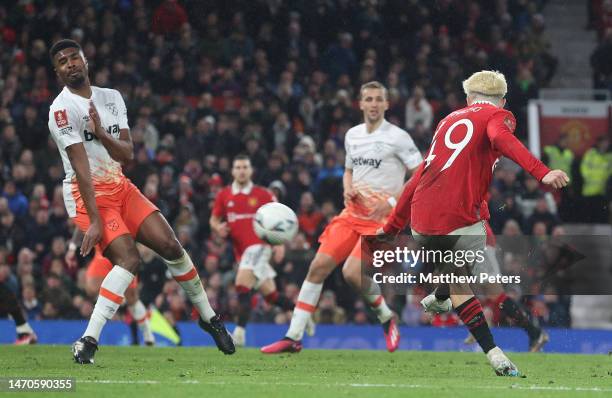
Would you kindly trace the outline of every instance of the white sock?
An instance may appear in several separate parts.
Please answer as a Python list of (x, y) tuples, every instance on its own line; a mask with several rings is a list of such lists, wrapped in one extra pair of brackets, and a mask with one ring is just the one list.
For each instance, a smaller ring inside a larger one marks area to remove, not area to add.
[(364, 299), (370, 307), (377, 315), (378, 318), (381, 323), (385, 323), (392, 318), (393, 314), (387, 305), (386, 301), (382, 295), (381, 291), (380, 286), (370, 279), (369, 282), (368, 291), (362, 295)]
[(202, 321), (209, 322), (216, 314), (212, 307), (211, 307), (199, 276), (188, 254), (183, 250), (183, 255), (177, 260), (164, 260), (170, 272), (174, 278), (181, 286), (198, 312)]
[(384, 323), (388, 321), (392, 318), (393, 314), (389, 307), (388, 307), (384, 298), (382, 295), (367, 295), (369, 296), (364, 296), (366, 300), (372, 309), (377, 315), (378, 318), (381, 323)]
[(305, 280), (301, 288), (288, 331), (285, 336), (297, 341), (302, 339), (307, 322), (314, 312), (318, 303), (323, 285), (322, 283), (313, 283)]
[(144, 342), (154, 342), (155, 340), (154, 336), (151, 330), (149, 319), (146, 308), (142, 302), (139, 299), (134, 305), (128, 306), (128, 310), (129, 310), (132, 316), (137, 323), (139, 328), (143, 335)]
[(82, 337), (90, 336), (98, 341), (103, 327), (107, 321), (112, 318), (123, 301), (125, 291), (134, 278), (134, 275), (122, 267), (115, 265), (102, 282), (99, 295), (89, 322), (87, 328)]
[(30, 325), (27, 322), (21, 325), (17, 326), (16, 327), (16, 333), (19, 334), (27, 333), (29, 334), (33, 334), (34, 332)]

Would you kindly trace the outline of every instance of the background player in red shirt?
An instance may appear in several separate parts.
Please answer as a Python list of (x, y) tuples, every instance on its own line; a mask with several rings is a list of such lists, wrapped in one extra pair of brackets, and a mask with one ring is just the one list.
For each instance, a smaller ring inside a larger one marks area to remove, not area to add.
[[(503, 155), (513, 160), (538, 180), (555, 188), (563, 188), (570, 180), (562, 170), (550, 170), (527, 150), (513, 134), (516, 124), (513, 114), (504, 109), (507, 86), (503, 73), (481, 70), (462, 83), (469, 105), (450, 114), (440, 122), (434, 134), (428, 155), (404, 189), (397, 206), (388, 221), (379, 232), (396, 233), (409, 221), (416, 241), (426, 248), (449, 248), (453, 250), (482, 250), (485, 246), (486, 237), (482, 205), (492, 178), (492, 168), (497, 159)], [(451, 284), (449, 288), (451, 302), (459, 316), (480, 345), (498, 375), (519, 376), (520, 372), (495, 343), (479, 303), (468, 286)], [(451, 264), (439, 264), (447, 271), (458, 273), (463, 270)], [(445, 291), (435, 295), (440, 302), (446, 302)], [(444, 206), (438, 206), (440, 198), (444, 198)]]
[(251, 293), (254, 288), (260, 291), (268, 303), (276, 305), (285, 310), (292, 309), (293, 303), (279, 293), (274, 280), (276, 273), (270, 263), (272, 259), (276, 262), (280, 262), (284, 256), (284, 246), (280, 245), (272, 247), (256, 236), (253, 226), (253, 218), (258, 208), (265, 204), (276, 200), (272, 193), (265, 188), (253, 184), (251, 179), (253, 171), (249, 157), (245, 155), (239, 155), (234, 158), (232, 170), (233, 182), (218, 193), (216, 197), (210, 221), (211, 228), (223, 238), (230, 237), (232, 241), (235, 258), (238, 264), (235, 286), (239, 299), (239, 311), (237, 325), (232, 335), (236, 345), (244, 346), (246, 339), (246, 326), (251, 312)]

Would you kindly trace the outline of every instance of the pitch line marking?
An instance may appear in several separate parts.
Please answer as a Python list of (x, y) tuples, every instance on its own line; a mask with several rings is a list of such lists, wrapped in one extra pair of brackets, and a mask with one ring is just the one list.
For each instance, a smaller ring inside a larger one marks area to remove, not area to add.
[[(367, 388), (395, 388), (418, 389), (437, 389), (441, 387), (434, 385), (412, 384), (398, 384), (392, 383), (388, 384), (382, 383), (326, 383), (286, 382), (274, 382), (240, 381), (241, 384), (255, 385), (298, 386), (312, 387), (313, 386), (323, 386), (331, 388), (340, 387)], [(612, 392), (612, 388), (588, 387), (547, 386), (536, 386), (538, 385), (525, 386), (513, 384), (506, 386), (456, 386), (453, 388), (492, 390), (535, 390), (558, 391), (604, 392)], [(236, 384), (223, 381), (209, 381), (189, 380), (173, 382), (164, 382), (157, 380), (77, 380), (77, 383), (110, 384), (196, 384), (223, 385)]]

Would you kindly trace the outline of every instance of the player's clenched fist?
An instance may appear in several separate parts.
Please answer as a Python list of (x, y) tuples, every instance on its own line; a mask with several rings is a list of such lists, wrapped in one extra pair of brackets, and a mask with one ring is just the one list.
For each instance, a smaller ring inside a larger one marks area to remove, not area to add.
[(542, 180), (542, 183), (552, 186), (554, 188), (559, 189), (564, 187), (568, 184), (570, 180), (566, 173), (561, 170), (557, 169), (551, 171), (546, 174)]

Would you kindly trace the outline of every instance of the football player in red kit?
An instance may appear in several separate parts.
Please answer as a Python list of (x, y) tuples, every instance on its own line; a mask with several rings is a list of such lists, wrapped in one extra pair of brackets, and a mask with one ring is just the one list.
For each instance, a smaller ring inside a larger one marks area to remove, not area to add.
[(276, 275), (274, 268), (269, 264), (272, 259), (276, 262), (281, 261), (284, 256), (284, 246), (280, 245), (272, 247), (256, 236), (253, 225), (253, 218), (258, 208), (267, 203), (275, 201), (273, 194), (265, 188), (253, 184), (251, 179), (253, 171), (249, 157), (245, 155), (239, 155), (234, 158), (232, 170), (233, 182), (217, 194), (211, 216), (210, 223), (211, 228), (222, 237), (231, 237), (235, 258), (238, 263), (238, 267), (235, 284), (239, 299), (239, 311), (237, 325), (232, 335), (236, 345), (244, 346), (246, 338), (246, 325), (250, 316), (251, 304), (251, 290), (258, 289), (268, 303), (276, 305), (285, 310), (293, 309), (293, 303), (277, 291), (274, 279)]
[[(494, 283), (487, 283), (482, 285), (480, 294), (485, 295), (487, 299), (492, 301), (499, 310), (501, 316), (509, 318), (513, 324), (521, 328), (526, 332), (529, 342), (529, 352), (539, 352), (549, 340), (549, 334), (541, 328), (538, 323), (537, 318), (529, 316), (525, 310), (517, 301), (506, 295), (502, 284)], [(489, 224), (490, 213), (489, 213), (487, 200), (484, 200), (481, 207), (481, 214), (484, 224), (486, 232), (486, 246), (484, 252), (484, 261), (476, 263), (472, 270), (472, 275), (478, 275), (481, 273), (486, 273), (490, 275), (501, 275), (500, 267), (496, 253), (496, 238)], [(426, 311), (437, 313), (442, 312), (447, 312), (452, 310), (452, 304), (450, 298), (441, 303), (436, 299), (436, 295), (432, 293), (424, 298), (421, 302)], [(470, 333), (464, 342), (467, 344), (473, 344), (477, 342)]]
[[(474, 74), (462, 83), (467, 99), (467, 107), (451, 113), (438, 124), (427, 156), (405, 188), (390, 218), (379, 233), (397, 233), (409, 222), (415, 240), (426, 248), (439, 248), (443, 246), (452, 250), (484, 250), (486, 239), (482, 205), (492, 178), (492, 168), (496, 160), (503, 155), (513, 160), (539, 181), (554, 188), (563, 188), (570, 180), (562, 170), (550, 170), (530, 153), (513, 134), (516, 126), (515, 118), (512, 113), (504, 109), (507, 84), (503, 74), (492, 71), (482, 71)], [(495, 343), (482, 311), (481, 305), (467, 285), (449, 284), (447, 292), (436, 292), (437, 301), (443, 304), (449, 297), (453, 307), (485, 353), (496, 374), (506, 376), (520, 376), (520, 372)], [(455, 273), (463, 271), (452, 264), (439, 264), (439, 268)], [(444, 197), (444, 206), (436, 205)], [(467, 266), (469, 272), (474, 264)]]

